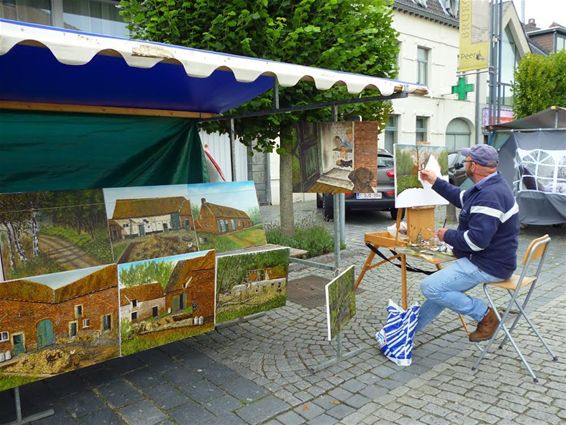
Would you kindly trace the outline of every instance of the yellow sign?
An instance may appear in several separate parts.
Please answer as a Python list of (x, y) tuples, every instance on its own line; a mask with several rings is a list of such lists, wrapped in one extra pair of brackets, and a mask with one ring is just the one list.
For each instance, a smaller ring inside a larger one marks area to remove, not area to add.
[(489, 62), (488, 58), (489, 52), (489, 32), (490, 10), (490, 0), (460, 0), (460, 41), (458, 71), (463, 72), (488, 68)]

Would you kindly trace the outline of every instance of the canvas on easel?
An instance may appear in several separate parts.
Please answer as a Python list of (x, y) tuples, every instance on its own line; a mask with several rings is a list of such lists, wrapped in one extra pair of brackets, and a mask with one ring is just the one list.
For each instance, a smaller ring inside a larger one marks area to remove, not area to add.
[(351, 266), (343, 272), (325, 286), (327, 320), (328, 340), (332, 342), (342, 331), (356, 314), (355, 285), (354, 266)]

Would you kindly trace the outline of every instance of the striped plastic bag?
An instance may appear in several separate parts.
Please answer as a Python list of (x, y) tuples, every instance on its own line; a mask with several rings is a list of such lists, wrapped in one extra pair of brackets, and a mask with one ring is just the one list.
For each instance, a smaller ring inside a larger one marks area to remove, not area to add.
[(410, 366), (412, 359), (413, 339), (417, 323), (420, 306), (418, 303), (413, 304), (408, 310), (404, 310), (390, 299), (387, 309), (387, 319), (385, 327), (376, 333), (375, 337), (384, 355), (399, 366)]

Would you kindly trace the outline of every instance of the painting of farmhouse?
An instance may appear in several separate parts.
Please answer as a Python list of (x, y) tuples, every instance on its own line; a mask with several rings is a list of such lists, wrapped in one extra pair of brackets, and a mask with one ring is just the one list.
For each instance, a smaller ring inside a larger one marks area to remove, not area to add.
[(260, 212), (254, 182), (249, 180), (244, 182), (226, 182), (189, 185), (189, 196), (200, 249), (214, 249), (218, 252), (224, 252), (236, 249), (263, 245), (267, 243)]
[(293, 192), (298, 193), (309, 192), (315, 183), (320, 177), (321, 172), (320, 137), (320, 127), (318, 123), (301, 122), (295, 125), (292, 141), (292, 145), (290, 149), (292, 165), (292, 174)]
[(434, 191), (429, 183), (420, 179), (419, 170), (425, 169), (433, 171), (442, 179), (448, 180), (448, 153), (446, 148), (441, 146), (433, 146), (423, 143), (419, 143), (415, 145), (404, 145), (396, 144), (394, 159), (395, 161), (395, 204), (396, 208), (404, 208), (422, 206), (445, 205), (449, 203)]
[(118, 289), (116, 265), (106, 265), (15, 280), (0, 282), (0, 391), (15, 387), (38, 379), (45, 378), (91, 365), (119, 356), (118, 313)]
[(216, 322), (221, 323), (286, 305), (287, 293), (287, 280), (289, 256), (288, 248), (278, 249), (248, 253), (224, 255), (217, 258), (217, 287)]
[(107, 227), (102, 190), (83, 190), (77, 191), (43, 192), (0, 194), (0, 247), (4, 279), (14, 279), (88, 267), (112, 263), (112, 252)]
[(128, 263), (119, 264), (118, 269), (120, 296), (121, 354), (127, 355), (213, 330), (214, 326), (215, 292), (215, 252), (211, 250)]
[(333, 340), (345, 327), (356, 314), (355, 286), (354, 266), (351, 266), (325, 286), (328, 335), (328, 341)]
[(191, 208), (191, 204), (188, 198), (187, 185), (169, 185), (163, 186), (132, 187), (104, 189), (104, 197), (110, 235), (115, 261), (119, 263), (149, 259), (197, 251), (198, 249)]

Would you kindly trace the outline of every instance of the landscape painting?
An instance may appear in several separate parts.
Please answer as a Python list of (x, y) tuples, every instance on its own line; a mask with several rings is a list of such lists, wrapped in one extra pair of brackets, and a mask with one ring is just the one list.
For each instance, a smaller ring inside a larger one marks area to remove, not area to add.
[(118, 286), (116, 265), (106, 265), (89, 268), (0, 282), (0, 391), (88, 366), (119, 356), (118, 313)]
[(188, 196), (188, 185), (167, 185), (163, 186), (133, 187), (104, 189), (104, 198), (110, 235), (115, 261), (119, 263), (149, 259), (198, 251), (198, 246), (195, 232), (191, 206)]
[(215, 297), (215, 252), (211, 250), (120, 264), (118, 266), (118, 276), (120, 291), (120, 318), (121, 352), (123, 356), (210, 331), (214, 329)]
[(4, 279), (14, 279), (88, 267), (112, 263), (113, 259), (104, 206), (102, 190), (82, 190), (78, 191), (39, 192), (0, 194), (0, 247)]
[(424, 143), (420, 143), (415, 145), (404, 145), (396, 144), (394, 159), (395, 161), (395, 208), (405, 208), (423, 206), (445, 205), (449, 202), (435, 192), (429, 183), (420, 179), (419, 171), (423, 169), (434, 171), (440, 179), (448, 180), (448, 152), (446, 148), (442, 146), (432, 146)]
[(252, 180), (243, 182), (227, 182), (196, 184), (192, 184), (188, 186), (190, 202), (200, 249), (214, 249), (218, 252), (224, 252), (237, 249), (263, 245), (267, 243), (262, 221), (254, 183)]
[(351, 266), (325, 286), (327, 320), (328, 340), (331, 341), (344, 329), (356, 313), (355, 284), (354, 266)]
[(224, 255), (217, 258), (217, 285), (216, 322), (221, 323), (284, 306), (287, 299), (287, 281), (289, 257), (289, 248)]

